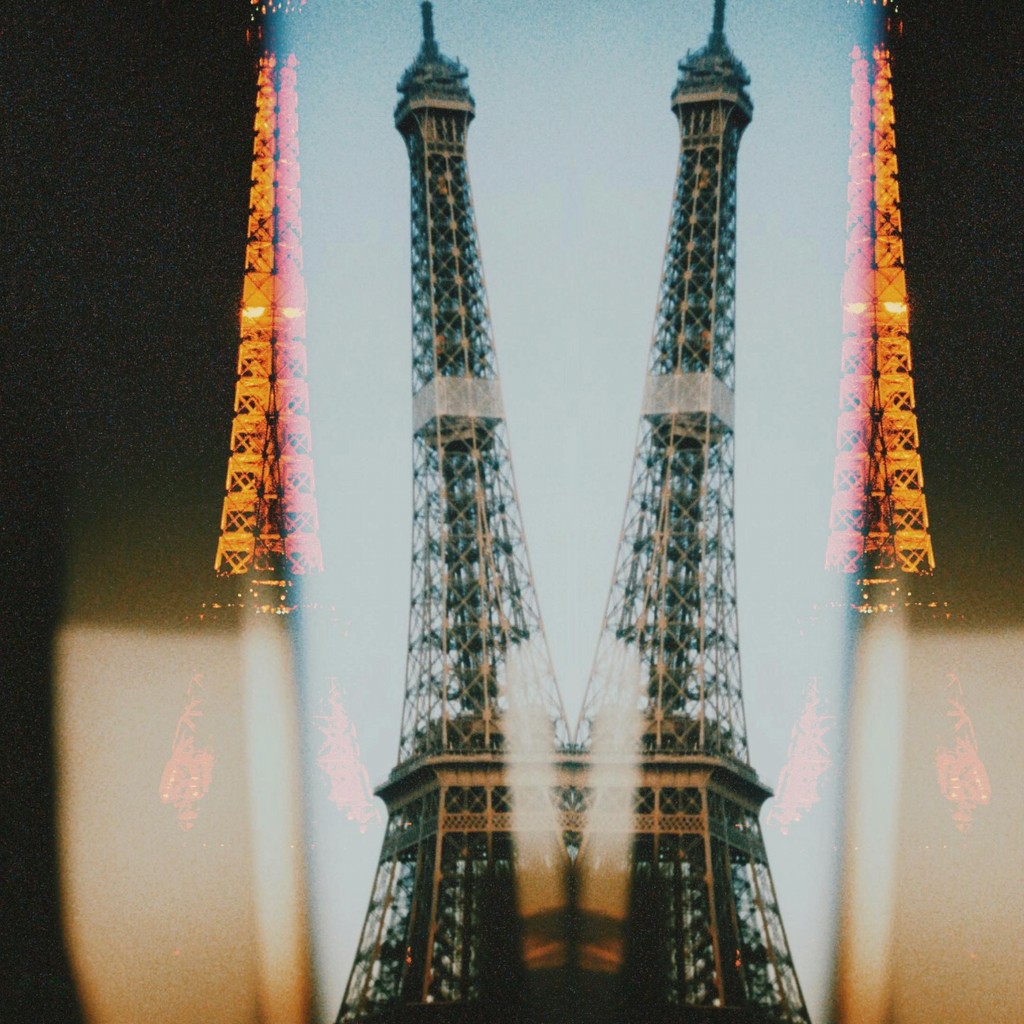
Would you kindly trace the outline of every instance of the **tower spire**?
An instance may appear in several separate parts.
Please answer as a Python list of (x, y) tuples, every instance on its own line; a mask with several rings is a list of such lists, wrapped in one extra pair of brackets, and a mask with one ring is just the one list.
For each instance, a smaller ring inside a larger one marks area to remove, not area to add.
[(436, 51), (437, 47), (434, 34), (433, 13), (433, 6), (430, 0), (423, 0), (421, 7), (422, 26), (424, 47), (428, 47)]
[(709, 38), (709, 46), (711, 50), (722, 51), (725, 47), (724, 25), (725, 5), (725, 0), (715, 0), (712, 32)]
[(426, 110), (431, 103), (455, 103), (468, 112), (471, 119), (476, 108), (466, 83), (468, 72), (462, 64), (444, 55), (437, 44), (434, 32), (433, 9), (430, 0), (425, 0), (421, 5), (422, 40), (419, 52), (398, 83), (397, 90), (403, 97), (395, 112), (396, 125), (402, 131), (401, 120), (414, 109)]

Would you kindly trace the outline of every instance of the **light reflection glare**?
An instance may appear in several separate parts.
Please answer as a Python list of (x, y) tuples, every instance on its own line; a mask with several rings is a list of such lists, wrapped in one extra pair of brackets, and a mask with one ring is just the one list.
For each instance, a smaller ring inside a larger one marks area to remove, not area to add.
[(303, 1024), (308, 1020), (310, 999), (298, 747), (298, 727), (294, 701), (295, 683), (287, 631), (280, 616), (246, 615), (243, 636), (243, 660), (254, 883), (253, 887), (260, 966), (259, 976), (260, 1020), (268, 1024)]
[(580, 856), (580, 884), (579, 903), (581, 922), (579, 962), (583, 971), (611, 972), (620, 969), (624, 956), (624, 929), (629, 907), (631, 858), (633, 839), (634, 794), (641, 781), (639, 749), (645, 722), (641, 709), (645, 674), (637, 648), (617, 642), (607, 663), (598, 670), (607, 675), (597, 686), (604, 699), (594, 721), (589, 785), (591, 800)]
[(528, 970), (547, 969), (563, 966), (566, 959), (565, 939), (558, 916), (564, 905), (564, 856), (559, 838), (559, 821), (552, 798), (556, 782), (553, 762), (554, 734), (542, 700), (544, 680), (549, 676), (546, 654), (532, 641), (509, 649), (504, 681), (508, 709), (502, 720), (508, 752), (507, 775), (511, 798), (512, 833), (514, 837), (517, 902), (523, 930), (523, 959)]
[(316, 717), (317, 727), (324, 738), (318, 753), (317, 765), (329, 783), (329, 800), (347, 814), (348, 819), (357, 822), (361, 833), (365, 833), (370, 822), (380, 822), (380, 811), (374, 804), (368, 774), (361, 758), (356, 730), (344, 707), (336, 679), (331, 679), (329, 692), (326, 699), (326, 713)]
[(162, 773), (159, 789), (161, 803), (172, 805), (178, 812), (179, 825), (184, 831), (192, 828), (198, 816), (195, 805), (210, 789), (215, 761), (214, 750), (209, 747), (196, 747), (198, 719), (202, 717), (202, 674), (196, 671), (189, 681), (185, 707), (176, 725), (171, 754)]
[(950, 674), (946, 698), (947, 708), (946, 717), (952, 721), (950, 738), (953, 744), (938, 747), (935, 760), (938, 783), (943, 797), (953, 804), (951, 811), (954, 824), (961, 833), (966, 833), (971, 829), (975, 807), (989, 803), (991, 796), (991, 788), (985, 764), (980, 757), (974, 727), (963, 701), (963, 688), (956, 675)]
[(907, 648), (903, 611), (898, 608), (889, 614), (864, 617), (859, 643), (848, 720), (848, 752), (840, 930), (838, 942), (837, 1024), (885, 1024), (891, 993), (897, 855), (902, 823), (900, 802), (903, 758)]
[(787, 834), (791, 825), (800, 820), (802, 814), (811, 809), (820, 799), (819, 783), (833, 762), (824, 739), (835, 716), (825, 715), (820, 709), (824, 702), (818, 693), (818, 680), (811, 679), (804, 708), (791, 733), (786, 762), (781, 771), (776, 786), (775, 802), (766, 818), (767, 823), (776, 825), (783, 834)]

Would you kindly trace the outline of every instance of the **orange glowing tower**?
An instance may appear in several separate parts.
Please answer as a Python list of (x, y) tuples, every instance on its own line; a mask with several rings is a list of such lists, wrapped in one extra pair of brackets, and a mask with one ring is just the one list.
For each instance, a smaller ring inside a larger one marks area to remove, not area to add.
[(886, 4), (890, 18), (877, 18), (877, 31), (869, 49), (854, 48), (851, 121), (846, 263), (842, 295), (844, 335), (836, 459), (826, 568), (854, 574), (861, 583), (892, 581), (897, 574), (930, 574), (934, 566), (923, 480), (912, 373), (908, 301), (901, 220), (890, 53), (886, 39), (895, 15), (895, 4)]
[(254, 143), (238, 366), (231, 445), (215, 569), (220, 576), (245, 577), (251, 601), (258, 609), (284, 611), (295, 605), (288, 593), (292, 577), (322, 570), (315, 492), (306, 375), (305, 321), (306, 299), (302, 270), (296, 56), (277, 46), (284, 16), (304, 6), (304, 0), (253, 0), (253, 18), (259, 51)]

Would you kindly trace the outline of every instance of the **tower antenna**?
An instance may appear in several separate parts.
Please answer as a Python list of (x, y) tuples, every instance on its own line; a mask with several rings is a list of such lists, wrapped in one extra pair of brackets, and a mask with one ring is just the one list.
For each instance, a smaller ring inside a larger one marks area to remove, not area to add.
[(725, 0), (715, 0), (715, 3), (712, 32), (709, 41), (710, 47), (715, 50), (719, 50), (723, 49), (725, 44), (724, 27)]
[(424, 40), (428, 42), (434, 42), (434, 32), (432, 6), (431, 0), (424, 0), (421, 5), (422, 23)]
[(434, 32), (433, 13), (433, 6), (430, 0), (424, 0), (421, 5), (422, 28), (423, 34), (423, 49), (427, 52), (433, 54), (437, 54), (437, 45)]

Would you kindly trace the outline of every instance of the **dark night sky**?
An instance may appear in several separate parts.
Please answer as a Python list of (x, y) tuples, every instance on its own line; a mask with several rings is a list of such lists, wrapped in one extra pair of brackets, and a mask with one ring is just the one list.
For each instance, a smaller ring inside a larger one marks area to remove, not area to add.
[[(8, 3), (0, 13), (4, 92), (0, 147), (4, 159), (3, 358), (3, 529), (11, 637), (4, 653), (27, 686), (12, 704), (21, 739), (5, 751), (18, 767), (3, 778), (27, 781), (43, 797), (53, 788), (47, 763), (46, 640), (59, 614), (68, 539), (84, 546), (110, 598), (88, 614), (121, 614), (147, 594), (123, 588), (125, 549), (153, 569), (147, 578), (197, 578), (211, 558), (223, 480), (234, 368), (228, 339), (236, 334), (251, 144), (253, 64), (246, 46), (247, 2), (87, 4), (56, 0), (39, 10)], [(926, 484), (941, 570), (965, 582), (963, 605), (989, 622), (1021, 619), (1023, 421), (1021, 413), (1024, 207), (1020, 192), (1024, 171), (1024, 62), (1017, 4), (906, 0), (904, 36), (895, 49), (898, 135), (918, 401)], [(47, 857), (46, 820), (23, 814), (22, 849)], [(42, 927), (16, 946), (37, 961), (50, 933)], [(1001, 596), (995, 608), (984, 594), (991, 579)]]
[[(1024, 440), (1021, 387), (1024, 376), (1024, 347), (1022, 343), (1024, 224), (1019, 192), (1024, 170), (1024, 133), (1022, 129), (1024, 69), (1019, 13), (1010, 5), (963, 5), (944, 2), (906, 4), (905, 32), (894, 50), (897, 129), (919, 418), (930, 517), (946, 529), (936, 557), (952, 577), (972, 581), (969, 601), (978, 611), (1019, 622), (1021, 617), (1022, 519)], [(982, 592), (989, 578), (999, 580), (1006, 607), (989, 608)]]
[(236, 335), (251, 145), (253, 63), (246, 45), (247, 3), (222, 4), (141, 4), (126, 15), (114, 5), (71, 5), (5, 29), (14, 117), (3, 125), (5, 150), (11, 158), (17, 227), (12, 234), (13, 274), (6, 280), (8, 320), (20, 340), (7, 355), (16, 361), (7, 377), (19, 405), (39, 426), (20, 463), (43, 458), (64, 474), (66, 500), (74, 507), (70, 533), (116, 569), (120, 551), (132, 548), (164, 578), (194, 576), (179, 559), (196, 553), (186, 540), (200, 521), (218, 522), (235, 366), (226, 338)]

